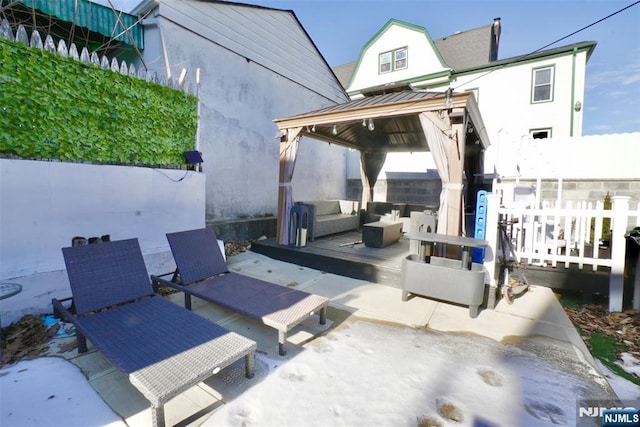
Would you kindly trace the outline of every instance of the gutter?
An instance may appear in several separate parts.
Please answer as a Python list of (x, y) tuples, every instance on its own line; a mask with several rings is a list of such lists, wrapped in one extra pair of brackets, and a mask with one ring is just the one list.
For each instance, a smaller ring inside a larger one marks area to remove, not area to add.
[(574, 108), (575, 98), (575, 79), (576, 65), (577, 47), (574, 47), (572, 55), (572, 71), (571, 92), (570, 115), (570, 132), (569, 136), (572, 137), (574, 136), (574, 118), (575, 112)]

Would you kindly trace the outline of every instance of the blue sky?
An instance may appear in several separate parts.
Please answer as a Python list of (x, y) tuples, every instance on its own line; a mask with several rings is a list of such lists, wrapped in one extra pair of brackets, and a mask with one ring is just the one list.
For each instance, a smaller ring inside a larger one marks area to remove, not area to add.
[[(534, 51), (636, 2), (638, 0), (505, 0), (499, 1), (461, 0), (246, 0), (245, 3), (293, 11), (331, 67), (356, 60), (363, 46), (391, 18), (425, 27), (434, 39), (490, 24), (496, 16), (501, 18), (502, 28), (499, 52), (499, 59), (522, 55)], [(557, 47), (581, 41), (598, 41), (597, 46), (588, 63), (585, 89), (583, 135), (640, 131), (640, 1), (628, 9), (548, 48)], [(121, 3), (125, 11), (127, 6), (141, 0), (112, 0), (114, 4)]]

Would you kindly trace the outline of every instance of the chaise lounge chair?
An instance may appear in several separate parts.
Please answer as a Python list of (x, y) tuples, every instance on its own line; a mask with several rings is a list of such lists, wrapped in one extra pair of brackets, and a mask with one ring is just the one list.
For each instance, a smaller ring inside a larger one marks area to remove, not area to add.
[[(191, 309), (191, 296), (197, 297), (261, 321), (263, 324), (278, 329), (279, 355), (286, 355), (286, 340), (288, 331), (315, 313), (319, 314), (320, 324), (326, 324), (326, 308), (329, 302), (327, 298), (243, 275), (229, 271), (225, 260), (221, 251), (214, 231), (209, 228), (200, 229), (166, 234), (178, 269), (173, 273), (151, 277), (154, 287), (165, 285), (185, 293), (185, 308)], [(172, 280), (167, 280), (162, 277), (173, 274)]]
[(84, 246), (76, 246), (62, 249), (72, 292), (73, 313), (62, 304), (62, 300), (52, 299), (54, 312), (76, 326), (79, 353), (87, 351), (87, 338), (116, 367), (129, 376), (129, 381), (151, 402), (153, 426), (164, 426), (164, 405), (167, 401), (244, 357), (246, 377), (251, 378), (254, 374), (256, 342), (221, 327), (153, 293), (149, 278), (137, 239), (130, 239)]

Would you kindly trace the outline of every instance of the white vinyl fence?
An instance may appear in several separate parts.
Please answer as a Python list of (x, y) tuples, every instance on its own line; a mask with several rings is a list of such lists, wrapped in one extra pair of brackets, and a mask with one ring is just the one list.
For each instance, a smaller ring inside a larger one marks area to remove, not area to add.
[[(560, 263), (567, 269), (574, 265), (581, 269), (588, 268), (595, 271), (601, 266), (610, 269), (609, 290), (609, 311), (622, 311), (626, 243), (625, 234), (629, 229), (640, 225), (640, 204), (631, 210), (628, 197), (622, 196), (613, 197), (613, 209), (604, 209), (603, 202), (591, 203), (575, 203), (568, 202), (562, 206), (549, 202), (535, 203), (529, 206), (522, 204), (502, 205), (500, 194), (487, 195), (487, 230), (496, 230), (496, 233), (486, 233), (493, 256), (488, 258), (487, 268), (492, 275), (495, 270), (495, 262), (504, 256), (508, 259), (510, 255), (503, 253), (497, 231), (500, 220), (506, 224), (517, 261), (523, 264), (555, 268)], [(640, 281), (637, 276), (633, 299), (634, 309), (640, 308)], [(611, 234), (608, 242), (600, 242), (605, 223), (610, 223)], [(491, 284), (495, 287), (495, 278), (491, 277)]]
[(123, 60), (120, 64), (116, 58), (109, 59), (107, 56), (99, 56), (95, 51), (90, 53), (86, 47), (83, 47), (79, 53), (74, 42), (67, 46), (64, 40), (60, 40), (57, 45), (51, 35), (46, 35), (43, 41), (39, 32), (34, 30), (29, 38), (26, 29), (20, 24), (14, 35), (9, 23), (7, 19), (3, 19), (0, 23), (0, 37), (17, 42), (22, 42), (27, 46), (40, 49), (79, 61), (88, 64), (92, 64), (102, 68), (111, 70), (127, 76), (149, 81), (176, 89), (180, 89), (188, 93), (197, 94), (197, 85), (184, 84), (184, 76), (186, 69), (182, 71), (181, 75), (174, 79), (170, 77), (159, 76), (156, 72), (147, 71), (142, 67), (136, 70), (135, 64), (128, 64)]

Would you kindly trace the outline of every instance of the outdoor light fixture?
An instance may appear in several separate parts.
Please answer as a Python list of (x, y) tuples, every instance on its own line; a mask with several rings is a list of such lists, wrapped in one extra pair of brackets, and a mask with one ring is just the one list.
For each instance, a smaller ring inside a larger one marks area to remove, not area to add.
[(316, 124), (312, 125), (311, 131), (314, 132), (316, 131), (316, 126), (314, 125)]
[(375, 129), (373, 120), (374, 119), (370, 118), (368, 120), (368, 129), (369, 131), (373, 131)]
[(582, 105), (580, 101), (576, 101), (574, 106), (574, 110), (577, 112), (581, 111)]
[(201, 153), (198, 151), (186, 151), (184, 153), (187, 163), (191, 165), (196, 164), (202, 163), (203, 161)]
[(362, 124), (363, 127), (367, 126), (367, 124), (366, 119), (363, 119)]
[(333, 125), (332, 132), (333, 135), (337, 135), (338, 131), (337, 130), (337, 125)]
[(448, 88), (445, 92), (445, 100), (444, 104), (445, 108), (449, 109), (453, 107), (452, 95), (453, 89), (454, 88)]

